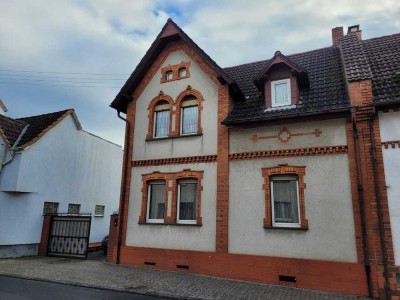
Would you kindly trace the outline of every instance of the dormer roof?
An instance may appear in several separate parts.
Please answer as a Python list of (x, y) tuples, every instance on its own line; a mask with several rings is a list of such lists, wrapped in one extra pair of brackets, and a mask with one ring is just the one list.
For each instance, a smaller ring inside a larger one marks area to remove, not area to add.
[(274, 55), (268, 62), (265, 66), (257, 75), (254, 81), (259, 90), (262, 90), (264, 82), (274, 67), (280, 67), (285, 66), (290, 69), (293, 74), (297, 77), (300, 87), (309, 87), (309, 81), (307, 71), (306, 69), (298, 64), (288, 57), (284, 55), (279, 51), (276, 51)]

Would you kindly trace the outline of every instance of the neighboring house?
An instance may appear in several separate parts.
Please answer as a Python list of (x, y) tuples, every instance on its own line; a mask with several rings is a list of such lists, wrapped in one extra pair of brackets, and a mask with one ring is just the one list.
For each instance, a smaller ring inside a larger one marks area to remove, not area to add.
[[(183, 270), (203, 274), (375, 297), (398, 293), (396, 279), (399, 274), (399, 218), (395, 205), (400, 193), (395, 186), (400, 170), (391, 160), (398, 162), (397, 149), (384, 150), (385, 164), (392, 164), (392, 174), (387, 172), (386, 180), (394, 186), (389, 188), (389, 207), (393, 210), (389, 216), (382, 156), (381, 140), (400, 140), (397, 112), (382, 113), (400, 104), (400, 34), (363, 41), (358, 25), (350, 27), (346, 36), (340, 26), (332, 30), (333, 46), (291, 55), (284, 55), (278, 51), (270, 59), (222, 69), (172, 21), (168, 21), (110, 106), (125, 114), (127, 121), (122, 189), (116, 246), (112, 250), (112, 260), (117, 263), (173, 270)], [(395, 244), (395, 255), (392, 244), (392, 228)]]
[(41, 236), (43, 217), (44, 213), (89, 213), (93, 216), (90, 237), (90, 242), (98, 242), (108, 233), (109, 223), (109, 216), (118, 209), (118, 201), (120, 185), (122, 157), (122, 151), (121, 147), (87, 132), (83, 130), (73, 109), (24, 118), (14, 119), (0, 115), (0, 258), (27, 255), (36, 255)]

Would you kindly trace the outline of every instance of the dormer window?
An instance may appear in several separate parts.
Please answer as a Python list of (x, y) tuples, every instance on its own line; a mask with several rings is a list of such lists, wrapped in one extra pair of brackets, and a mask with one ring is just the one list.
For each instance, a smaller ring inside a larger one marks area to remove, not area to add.
[(290, 83), (290, 79), (285, 79), (281, 80), (271, 81), (271, 97), (272, 107), (283, 106), (292, 104), (291, 103), (291, 96)]
[(167, 71), (165, 74), (165, 78), (168, 82), (168, 80), (172, 80), (173, 78), (173, 71)]

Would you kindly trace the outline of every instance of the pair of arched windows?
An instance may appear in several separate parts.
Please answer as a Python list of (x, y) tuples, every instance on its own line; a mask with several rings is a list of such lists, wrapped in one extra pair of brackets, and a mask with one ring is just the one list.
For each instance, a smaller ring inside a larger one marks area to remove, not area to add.
[[(183, 135), (198, 134), (199, 111), (198, 100), (194, 95), (187, 95), (180, 103), (178, 109), (180, 110), (177, 117), (175, 118), (179, 118), (179, 124), (175, 124), (179, 126), (179, 135)], [(156, 138), (169, 137), (172, 131), (171, 126), (172, 117), (171, 110), (171, 103), (166, 100), (161, 100), (156, 103), (154, 108), (153, 123), (153, 128), (152, 137)]]

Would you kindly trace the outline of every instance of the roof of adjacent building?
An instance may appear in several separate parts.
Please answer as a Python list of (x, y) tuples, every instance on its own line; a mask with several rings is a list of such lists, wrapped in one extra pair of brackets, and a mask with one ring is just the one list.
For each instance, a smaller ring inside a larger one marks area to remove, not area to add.
[[(29, 117), (15, 119), (1, 115), (0, 116), (0, 134), (8, 145), (10, 147), (24, 149), (31, 145), (42, 137), (47, 132), (67, 116), (72, 113), (77, 122), (77, 120), (73, 109), (66, 110)], [(78, 121), (78, 126), (80, 126)]]

